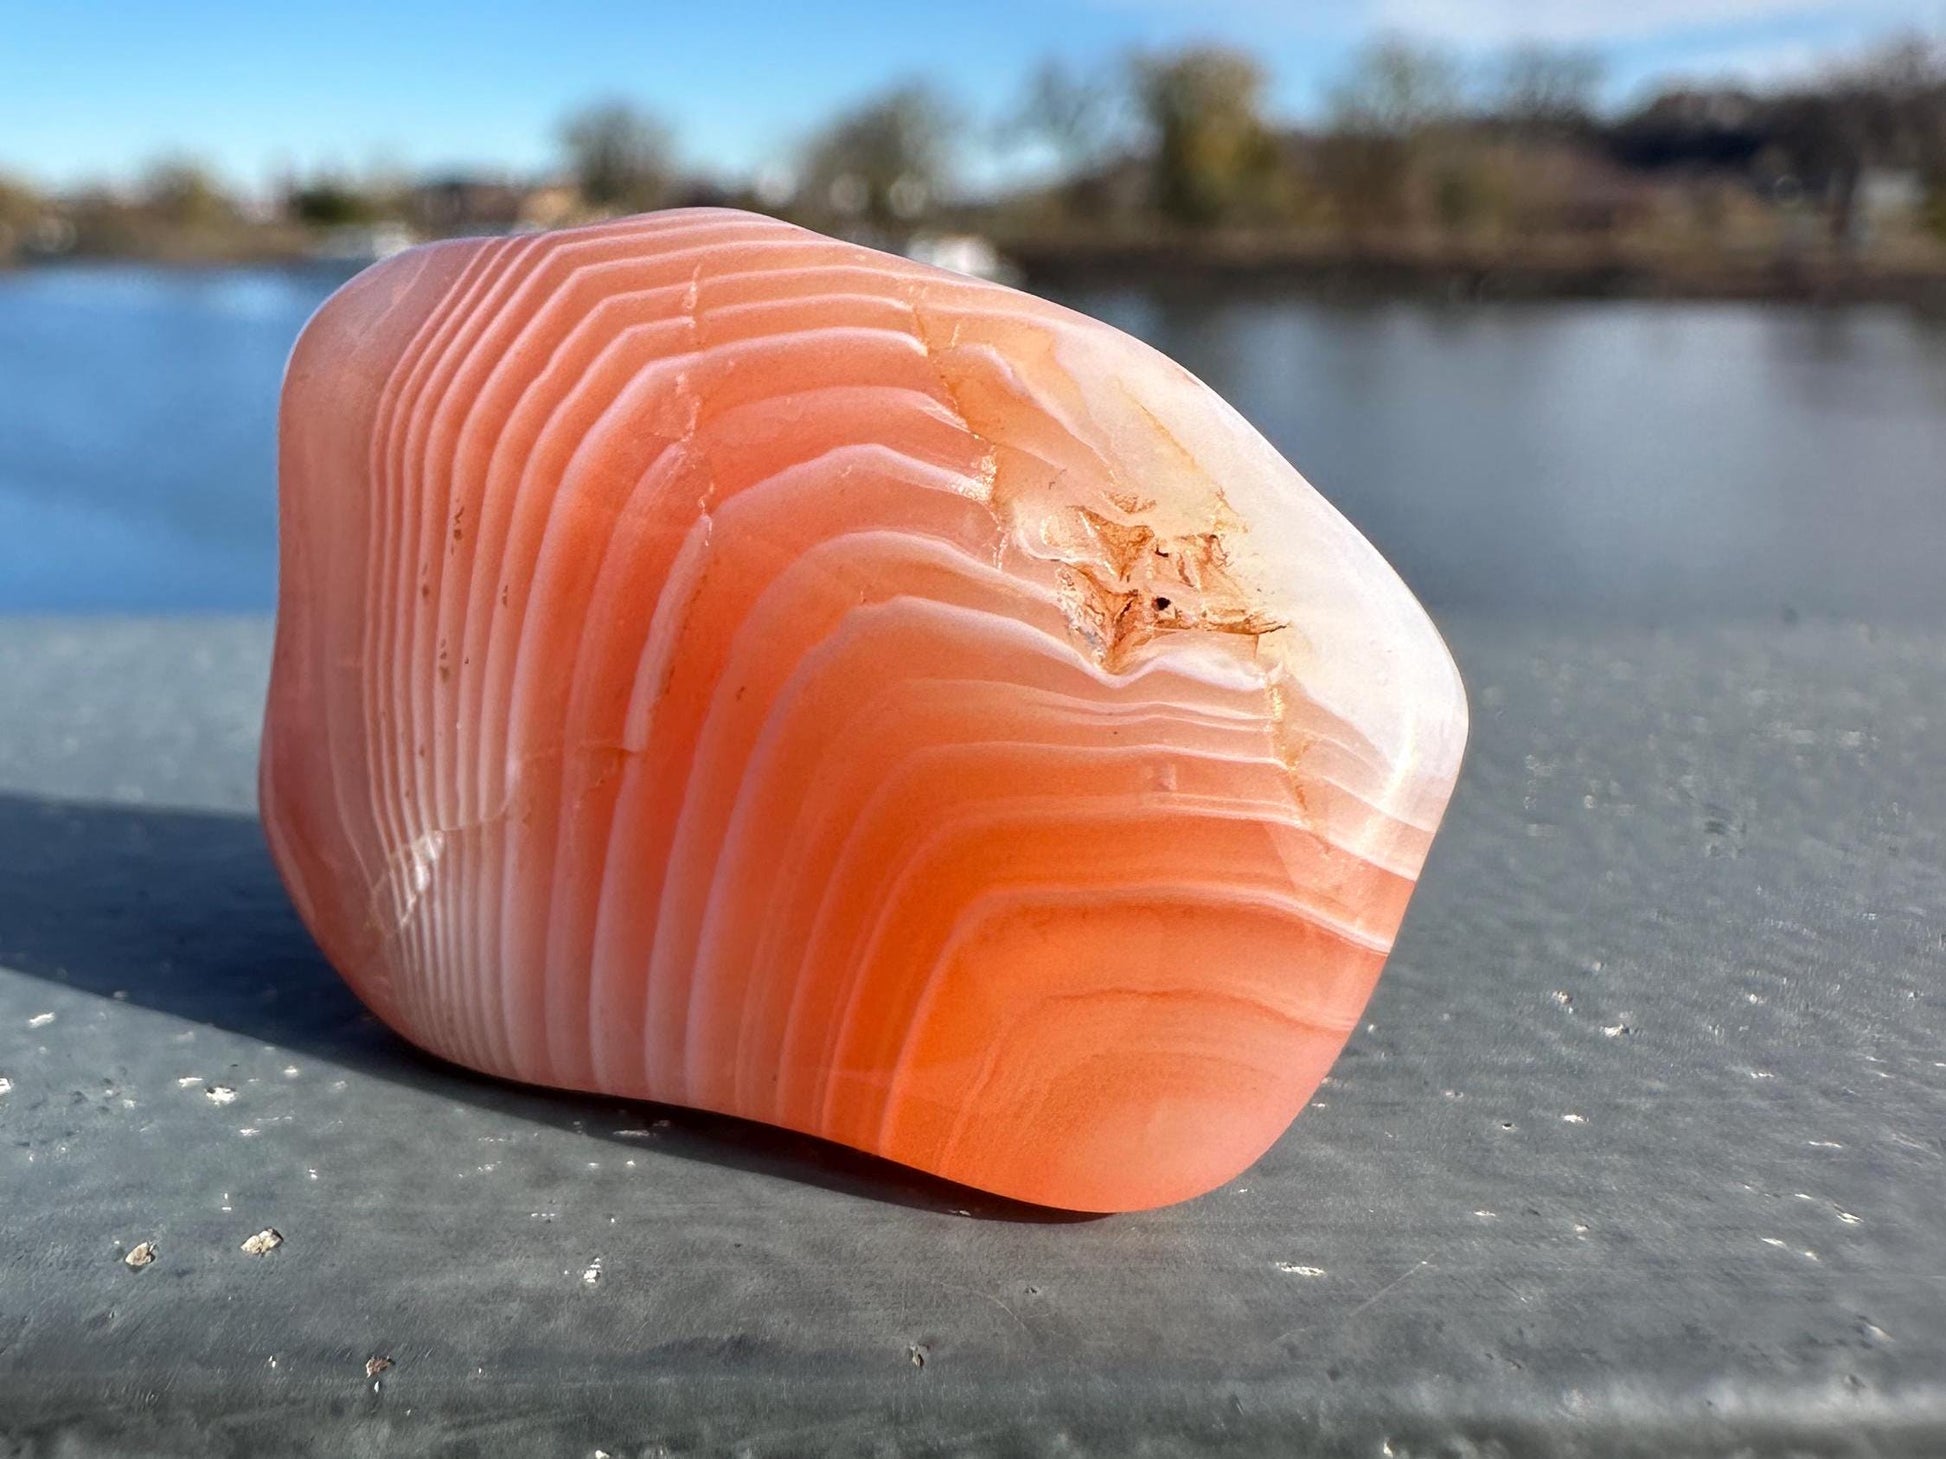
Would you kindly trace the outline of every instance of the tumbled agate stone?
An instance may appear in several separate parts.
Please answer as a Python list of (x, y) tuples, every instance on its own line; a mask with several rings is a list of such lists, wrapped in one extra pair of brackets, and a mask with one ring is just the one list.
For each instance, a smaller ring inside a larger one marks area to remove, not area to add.
[(1039, 299), (734, 211), (678, 211), (541, 236), (436, 243), (366, 270), (323, 306), (294, 349), (281, 403), (281, 593), (260, 782), (268, 840), (297, 908), (331, 962), (390, 1027), (445, 1059), (526, 1082), (716, 1110), (813, 1134), (1009, 1197), (1088, 1211), (1151, 1207), (1201, 1194), (1246, 1168), (1284, 1131), (1335, 1058), (1372, 990), (1455, 780), (1467, 727), (1461, 681), (1427, 616), (1379, 555), (1236, 412), (1179, 366), (1114, 329)]

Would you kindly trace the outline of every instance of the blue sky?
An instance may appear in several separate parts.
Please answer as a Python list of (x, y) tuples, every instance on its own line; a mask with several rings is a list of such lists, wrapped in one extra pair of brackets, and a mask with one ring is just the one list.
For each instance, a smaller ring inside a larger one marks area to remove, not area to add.
[(319, 5), (203, 0), (58, 4), (19, 0), (0, 35), (0, 169), (51, 184), (126, 177), (163, 152), (200, 157), (241, 183), (260, 182), (283, 166), (545, 168), (562, 113), (592, 97), (627, 96), (669, 119), (687, 161), (738, 174), (782, 156), (825, 115), (892, 79), (920, 75), (946, 86), (973, 115), (1005, 104), (1034, 60), (1052, 54), (1085, 63), (1133, 48), (1204, 39), (1247, 45), (1261, 54), (1275, 78), (1274, 105), (1283, 115), (1306, 116), (1357, 44), (1383, 29), (1405, 30), (1479, 54), (1527, 37), (1595, 46), (1605, 57), (1618, 96), (1661, 74), (1779, 76), (1904, 26), (1946, 35), (1946, 0), (959, 0), (862, 0), (849, 4), (770, 0), (502, 3), (490, 0), (345, 0)]

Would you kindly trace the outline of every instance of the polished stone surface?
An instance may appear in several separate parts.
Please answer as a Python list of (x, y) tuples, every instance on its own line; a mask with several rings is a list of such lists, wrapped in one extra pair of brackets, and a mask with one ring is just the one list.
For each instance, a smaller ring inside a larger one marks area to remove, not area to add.
[[(1444, 624), (1474, 698), (1474, 740), (1459, 792), (1365, 1024), (1309, 1112), (1254, 1170), (1201, 1201), (1142, 1215), (1057, 1223), (750, 1125), (497, 1085), (418, 1056), (369, 1020), (308, 944), (275, 883), (249, 808), (268, 630), (262, 622), (0, 622), (0, 1070), (0, 1454), (129, 1453), (1145, 1453), (1938, 1455), (1946, 1436), (1946, 633), (1800, 624), (1645, 633), (1461, 619)], [(285, 1239), (262, 1257), (238, 1249), (266, 1227)], [(122, 1256), (147, 1239), (158, 1255), (137, 1271)]]
[(1216, 393), (1139, 339), (1033, 296), (734, 209), (667, 210), (543, 235), (457, 240), (407, 251), (357, 276), (319, 309), (292, 350), (279, 417), (280, 590), (262, 755), (261, 814), (271, 855), (307, 930), (368, 1008), (415, 1046), (477, 1071), (562, 1090), (661, 1102), (764, 1122), (1016, 1200), (1087, 1213), (1149, 1209), (1207, 1194), (1255, 1162), (1303, 1111), (1362, 1016), (1460, 771), (1468, 705), (1450, 654), (1410, 589), (1356, 529)]

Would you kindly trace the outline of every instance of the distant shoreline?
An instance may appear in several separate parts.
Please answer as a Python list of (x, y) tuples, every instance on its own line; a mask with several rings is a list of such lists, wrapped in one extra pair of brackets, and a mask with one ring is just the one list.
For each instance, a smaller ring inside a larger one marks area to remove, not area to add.
[(1359, 245), (1278, 240), (1180, 241), (1018, 241), (1000, 247), (1032, 287), (1134, 286), (1263, 288), (1311, 294), (1462, 300), (1674, 300), (1704, 302), (1883, 303), (1946, 310), (1946, 261), (1908, 263), (1871, 260), (1846, 261), (1826, 255), (1733, 254), (1679, 255), (1608, 247)]
[[(1601, 246), (1525, 244), (1508, 247), (1240, 238), (1155, 240), (1006, 239), (1003, 234), (995, 246), (1028, 288), (1118, 287), (1263, 291), (1325, 297), (1430, 299), (1456, 302), (1590, 300), (1890, 304), (1946, 312), (1946, 261), (1841, 260), (1828, 254), (1682, 253)], [(188, 272), (239, 269), (288, 269), (352, 276), (366, 262), (268, 248), (223, 255), (70, 254), (32, 260), (0, 261), (0, 277), (52, 268), (135, 267)]]

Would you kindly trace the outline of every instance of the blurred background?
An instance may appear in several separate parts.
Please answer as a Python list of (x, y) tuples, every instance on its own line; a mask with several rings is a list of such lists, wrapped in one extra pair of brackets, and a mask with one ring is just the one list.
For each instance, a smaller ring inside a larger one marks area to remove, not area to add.
[(264, 611), (274, 595), (274, 406), (284, 357), (309, 311), (364, 263), (427, 238), (560, 227), (629, 211), (702, 202), (752, 208), (1047, 294), (1150, 340), (1222, 391), (1386, 552), (1433, 609), (1656, 622), (1674, 618), (1939, 618), (1946, 590), (1946, 2), (1926, 0), (989, 0), (979, 4), (460, 5), (268, 7), (204, 3), (20, 8), (0, 50), (0, 612)]

